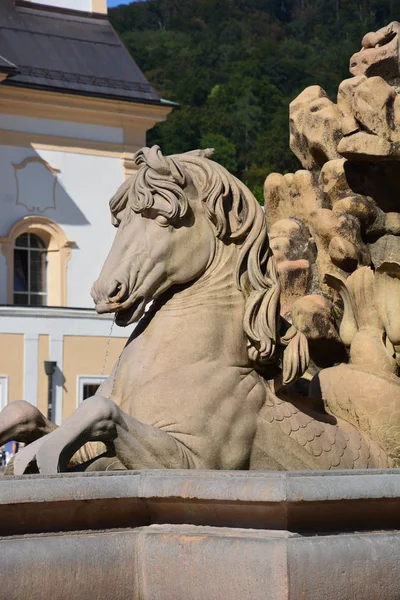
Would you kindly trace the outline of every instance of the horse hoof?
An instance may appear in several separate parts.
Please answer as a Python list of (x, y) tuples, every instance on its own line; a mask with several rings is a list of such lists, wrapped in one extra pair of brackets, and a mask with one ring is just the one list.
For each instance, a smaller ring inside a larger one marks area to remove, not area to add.
[(16, 454), (14, 458), (14, 475), (21, 475), (25, 474), (28, 469), (36, 460), (36, 454), (38, 450), (43, 443), (43, 438), (40, 438), (23, 449)]
[(56, 451), (52, 449), (51, 445), (47, 444), (46, 447), (42, 448), (38, 453), (36, 459), (37, 464), (38, 468), (40, 474), (45, 475), (53, 475), (59, 473), (61, 469), (59, 463), (60, 456), (60, 452)]

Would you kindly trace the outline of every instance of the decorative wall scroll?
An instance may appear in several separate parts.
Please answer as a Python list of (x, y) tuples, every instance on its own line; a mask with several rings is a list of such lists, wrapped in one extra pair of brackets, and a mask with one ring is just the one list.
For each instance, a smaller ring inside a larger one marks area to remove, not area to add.
[(56, 187), (60, 171), (38, 156), (32, 156), (24, 159), (21, 163), (17, 164), (13, 163), (16, 182), (16, 205), (24, 206), (29, 212), (43, 213), (50, 209), (56, 209)]

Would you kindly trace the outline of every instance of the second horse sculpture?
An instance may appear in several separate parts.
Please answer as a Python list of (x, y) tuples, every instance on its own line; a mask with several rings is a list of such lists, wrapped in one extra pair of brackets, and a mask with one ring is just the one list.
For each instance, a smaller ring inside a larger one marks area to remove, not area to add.
[[(9, 405), (0, 415), (0, 444), (9, 439), (32, 441), (15, 459), (14, 474), (37, 469), (42, 473), (65, 471), (71, 467), (71, 458), (92, 470), (158, 468), (235, 469), (321, 469), (389, 466), (386, 452), (353, 426), (326, 413), (323, 403), (286, 392), (285, 387), (304, 373), (308, 362), (307, 339), (280, 317), (280, 287), (274, 259), (270, 249), (264, 212), (246, 186), (209, 158), (211, 150), (164, 157), (156, 145), (136, 152), (137, 172), (122, 185), (110, 202), (113, 224), (118, 228), (115, 241), (92, 293), (98, 312), (114, 312), (117, 324), (123, 326), (141, 319), (112, 373), (95, 396), (85, 401), (61, 427), (55, 429), (38, 411), (23, 404)], [(106, 444), (108, 452), (99, 457), (99, 441)], [(153, 300), (153, 305), (145, 314), (145, 307)]]

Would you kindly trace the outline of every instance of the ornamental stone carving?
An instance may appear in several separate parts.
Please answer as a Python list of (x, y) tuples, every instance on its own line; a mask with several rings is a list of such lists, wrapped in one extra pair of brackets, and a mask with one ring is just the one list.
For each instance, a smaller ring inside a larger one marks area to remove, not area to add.
[(265, 213), (248, 188), (211, 159), (212, 150), (201, 150), (165, 157), (159, 147), (143, 148), (134, 155), (132, 173), (110, 201), (111, 219), (118, 232), (92, 293), (98, 313), (114, 313), (118, 326), (139, 322), (113, 371), (94, 396), (85, 401), (59, 429), (24, 401), (6, 407), (0, 415), (0, 444), (9, 439), (20, 439), (29, 445), (15, 457), (13, 473), (38, 472), (48, 474), (78, 468), (88, 470), (160, 468), (284, 470), (387, 467), (400, 465), (400, 318), (400, 251), (398, 90), (398, 23), (363, 38), (363, 49), (350, 60), (353, 77), (340, 85), (337, 103), (332, 103), (321, 88), (312, 85), (293, 101), (290, 108), (291, 146), (304, 168), (293, 174), (271, 174), (265, 182)]

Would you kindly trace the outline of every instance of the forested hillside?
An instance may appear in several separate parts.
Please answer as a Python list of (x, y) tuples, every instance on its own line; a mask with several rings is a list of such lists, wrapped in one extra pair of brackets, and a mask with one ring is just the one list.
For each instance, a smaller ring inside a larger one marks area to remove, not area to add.
[(133, 56), (160, 95), (179, 104), (165, 123), (156, 126), (149, 134), (148, 143), (158, 143), (166, 154), (211, 146), (216, 148), (216, 159), (244, 180), (260, 198), (263, 180), (272, 171), (287, 172), (298, 168), (299, 164), (288, 148), (288, 103), (306, 86), (319, 83), (334, 100), (339, 82), (347, 77), (349, 57), (359, 48), (363, 35), (394, 20), (400, 20), (400, 0), (146, 0), (110, 10), (110, 20)]

